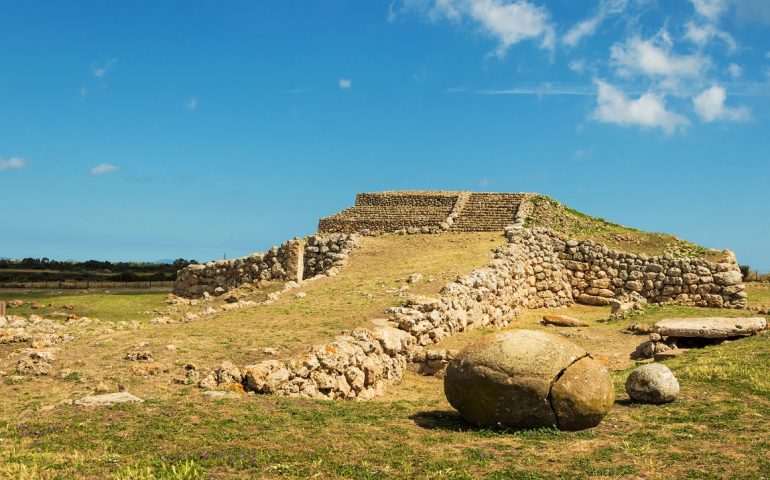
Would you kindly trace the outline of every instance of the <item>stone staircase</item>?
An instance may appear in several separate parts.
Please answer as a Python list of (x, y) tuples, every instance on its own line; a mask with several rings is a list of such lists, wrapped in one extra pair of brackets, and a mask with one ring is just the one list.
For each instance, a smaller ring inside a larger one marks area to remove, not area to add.
[(450, 231), (468, 232), (475, 231), (502, 231), (505, 227), (514, 223), (514, 219), (523, 198), (523, 194), (513, 193), (471, 193), (464, 207), (451, 227)]

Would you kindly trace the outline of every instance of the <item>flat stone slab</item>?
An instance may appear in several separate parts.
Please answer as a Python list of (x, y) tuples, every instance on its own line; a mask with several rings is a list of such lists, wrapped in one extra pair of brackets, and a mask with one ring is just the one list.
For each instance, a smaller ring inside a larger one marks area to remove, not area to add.
[(587, 323), (572, 317), (565, 315), (545, 315), (543, 318), (542, 323), (548, 325), (552, 325), (562, 327), (585, 327), (589, 325)]
[(678, 357), (686, 353), (690, 349), (674, 349), (663, 352), (655, 353), (653, 357), (655, 362), (659, 362)]
[(144, 400), (127, 392), (117, 392), (115, 393), (105, 394), (85, 397), (75, 401), (75, 404), (81, 406), (104, 406), (125, 403), (142, 403)]
[(238, 393), (231, 391), (209, 390), (210, 391), (205, 391), (201, 394), (213, 400), (232, 399), (239, 399), (242, 397)]
[(707, 317), (705, 318), (687, 318), (665, 319), (655, 324), (656, 332), (663, 336), (690, 338), (727, 338), (754, 334), (765, 329), (767, 325), (765, 318), (739, 318)]

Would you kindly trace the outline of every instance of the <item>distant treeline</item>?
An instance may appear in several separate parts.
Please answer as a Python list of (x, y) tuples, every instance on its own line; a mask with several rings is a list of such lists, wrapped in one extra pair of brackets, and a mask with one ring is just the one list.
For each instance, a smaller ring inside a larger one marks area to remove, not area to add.
[(69, 281), (114, 281), (121, 282), (144, 281), (173, 281), (176, 277), (176, 272), (180, 269), (197, 262), (193, 260), (178, 259), (170, 263), (132, 262), (115, 262), (91, 260), (83, 262), (49, 260), (48, 258), (27, 258), (20, 260), (0, 259), (0, 282), (46, 282)]

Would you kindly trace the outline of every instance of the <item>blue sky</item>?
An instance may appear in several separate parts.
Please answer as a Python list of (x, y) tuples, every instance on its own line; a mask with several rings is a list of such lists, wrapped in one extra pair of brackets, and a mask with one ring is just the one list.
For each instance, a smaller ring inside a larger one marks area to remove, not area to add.
[(350, 206), (357, 191), (424, 189), (542, 192), (580, 210), (638, 228), (669, 232), (714, 248), (734, 248), (741, 262), (770, 271), (768, 179), (770, 175), (770, 2), (763, 0), (518, 0), (452, 0), (255, 2), (251, 1), (48, 1), (0, 2), (0, 256), (75, 259), (149, 260), (182, 257), (203, 260), (243, 255), (314, 231), (319, 218)]

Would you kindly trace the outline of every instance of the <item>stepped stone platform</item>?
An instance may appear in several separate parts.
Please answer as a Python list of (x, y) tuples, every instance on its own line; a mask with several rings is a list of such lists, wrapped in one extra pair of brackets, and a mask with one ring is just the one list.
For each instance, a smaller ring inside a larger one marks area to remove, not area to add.
[(366, 231), (377, 232), (391, 232), (408, 229), (411, 233), (449, 231), (461, 232), (502, 231), (505, 227), (516, 223), (517, 215), (529, 194), (521, 193), (488, 193), (437, 191), (389, 191), (373, 193), (361, 193), (356, 196), (355, 205), (339, 213), (320, 220), (318, 231), (322, 233), (340, 232), (349, 233)]

